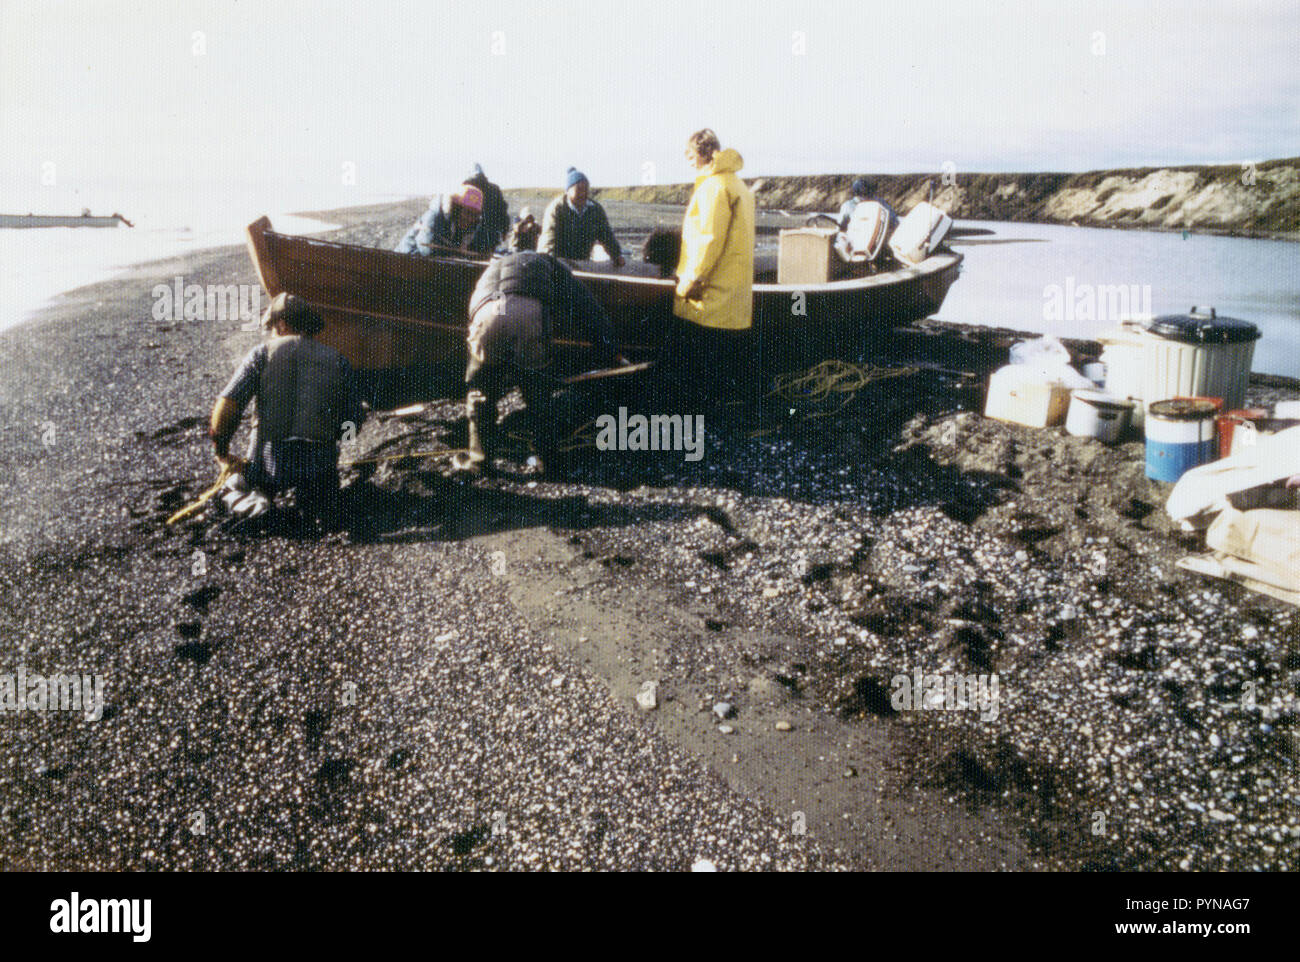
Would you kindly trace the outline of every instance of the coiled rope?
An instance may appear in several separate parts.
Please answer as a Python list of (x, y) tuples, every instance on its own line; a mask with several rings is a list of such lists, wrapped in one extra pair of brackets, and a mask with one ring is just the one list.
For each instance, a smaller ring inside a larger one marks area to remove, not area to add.
[(815, 409), (805, 416), (812, 418), (829, 416), (839, 412), (849, 404), (860, 390), (875, 382), (914, 374), (917, 370), (911, 367), (893, 368), (828, 359), (801, 372), (778, 375), (773, 381), (773, 387), (767, 396), (778, 396), (797, 406)]

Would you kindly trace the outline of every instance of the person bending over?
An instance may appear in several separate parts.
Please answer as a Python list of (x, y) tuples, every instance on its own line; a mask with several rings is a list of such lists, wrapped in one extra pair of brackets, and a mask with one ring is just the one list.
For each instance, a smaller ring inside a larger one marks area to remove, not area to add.
[(497, 403), (513, 386), (520, 386), (536, 450), (546, 474), (554, 477), (560, 473), (557, 432), (550, 401), (559, 384), (551, 373), (553, 333), (558, 329), (567, 337), (582, 337), (593, 342), (596, 366), (607, 367), (619, 361), (612, 324), (606, 312), (587, 288), (555, 256), (526, 250), (494, 258), (475, 287), (469, 304), (468, 359), (465, 377), (469, 453), (458, 457), (455, 466), (462, 471), (476, 471), (490, 466), (497, 442)]

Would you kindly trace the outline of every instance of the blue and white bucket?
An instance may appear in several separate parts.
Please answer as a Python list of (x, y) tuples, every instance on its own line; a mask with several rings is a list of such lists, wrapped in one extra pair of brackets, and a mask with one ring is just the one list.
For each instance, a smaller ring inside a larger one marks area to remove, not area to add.
[(1199, 398), (1179, 398), (1153, 402), (1146, 409), (1146, 476), (1154, 480), (1175, 482), (1190, 469), (1215, 460), (1217, 456), (1217, 438), (1216, 421), (1219, 405), (1215, 400)]

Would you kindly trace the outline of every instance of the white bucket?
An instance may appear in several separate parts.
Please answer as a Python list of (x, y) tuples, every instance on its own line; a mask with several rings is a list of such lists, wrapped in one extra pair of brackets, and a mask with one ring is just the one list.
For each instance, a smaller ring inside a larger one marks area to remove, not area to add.
[(1065, 426), (1067, 433), (1074, 436), (1095, 438), (1105, 443), (1113, 443), (1120, 439), (1129, 426), (1134, 406), (1131, 400), (1099, 391), (1087, 390), (1075, 390), (1072, 395)]

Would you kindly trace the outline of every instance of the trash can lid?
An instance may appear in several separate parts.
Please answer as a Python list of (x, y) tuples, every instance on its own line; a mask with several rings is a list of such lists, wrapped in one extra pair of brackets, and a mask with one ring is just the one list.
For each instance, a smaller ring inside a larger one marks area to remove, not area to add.
[(1186, 343), (1239, 343), (1257, 340), (1261, 335), (1256, 324), (1234, 318), (1218, 317), (1213, 307), (1203, 311), (1194, 305), (1188, 314), (1175, 314), (1158, 316), (1149, 322), (1146, 330), (1157, 336)]

